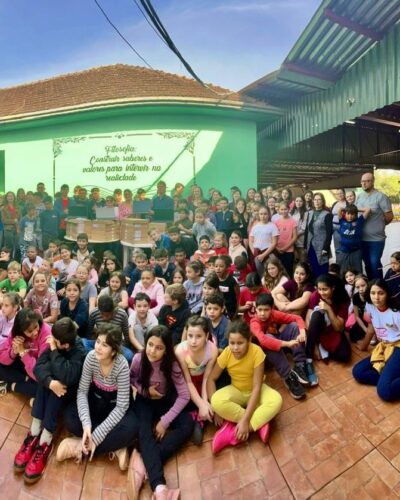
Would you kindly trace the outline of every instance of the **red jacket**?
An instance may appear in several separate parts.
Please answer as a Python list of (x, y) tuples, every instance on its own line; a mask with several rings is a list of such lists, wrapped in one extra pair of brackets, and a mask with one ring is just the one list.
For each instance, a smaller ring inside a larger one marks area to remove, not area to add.
[(252, 333), (258, 340), (262, 348), (274, 351), (279, 351), (282, 347), (282, 341), (277, 338), (274, 338), (268, 335), (279, 336), (279, 326), (295, 322), (300, 329), (304, 329), (305, 325), (304, 321), (300, 316), (282, 312), (272, 309), (271, 315), (267, 321), (261, 321), (257, 315), (250, 319), (250, 328)]

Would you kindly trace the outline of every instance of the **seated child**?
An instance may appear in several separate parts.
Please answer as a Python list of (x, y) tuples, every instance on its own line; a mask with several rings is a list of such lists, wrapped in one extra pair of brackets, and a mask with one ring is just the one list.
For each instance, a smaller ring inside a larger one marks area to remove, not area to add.
[(230, 320), (224, 315), (225, 309), (225, 303), (223, 297), (220, 292), (214, 292), (205, 299), (205, 316), (209, 321), (209, 330), (220, 353), (228, 345), (227, 334), (230, 324)]
[(131, 384), (137, 391), (135, 402), (135, 411), (139, 424), (139, 430), (138, 434), (140, 453), (135, 450), (132, 455), (128, 475), (128, 498), (137, 498), (147, 473), (151, 488), (154, 493), (154, 498), (179, 498), (179, 491), (168, 491), (164, 475), (163, 464), (168, 458), (175, 454), (192, 434), (193, 430), (193, 421), (189, 413), (185, 409), (190, 399), (190, 393), (175, 355), (170, 334), (165, 326), (159, 325), (151, 329), (145, 337), (145, 348), (142, 352), (135, 355), (131, 367)]
[(128, 296), (131, 296), (136, 283), (140, 281), (142, 272), (148, 265), (148, 259), (146, 255), (143, 251), (138, 252), (134, 257), (135, 261), (135, 267), (127, 277), (129, 280), (127, 290)]
[[(224, 421), (222, 427), (215, 433), (212, 443), (212, 453), (217, 453), (229, 445), (235, 446), (247, 440), (251, 432), (257, 432), (263, 443), (267, 443), (269, 432), (269, 423), (278, 413), (282, 405), (282, 399), (279, 393), (263, 383), (265, 355), (260, 347), (251, 342), (251, 333), (248, 325), (239, 319), (231, 324), (228, 334), (228, 345), (218, 357), (212, 372), (207, 380), (207, 392), (214, 414), (214, 421), (220, 425)], [(225, 368), (231, 378), (231, 384), (216, 391), (216, 382)]]
[(86, 337), (87, 333), (89, 315), (87, 302), (80, 297), (81, 291), (81, 285), (78, 279), (71, 279), (66, 282), (65, 291), (65, 296), (60, 303), (60, 318), (67, 317), (76, 323), (78, 330), (78, 335), (81, 337)]
[(99, 297), (105, 295), (109, 295), (113, 299), (115, 306), (126, 310), (128, 307), (128, 294), (126, 290), (125, 278), (121, 271), (115, 271), (110, 274), (109, 285), (100, 291)]
[(31, 398), (35, 397), (37, 386), (36, 378), (33, 371), (38, 358), (48, 347), (47, 339), (52, 334), (49, 325), (43, 322), (40, 316), (30, 309), (21, 309), (15, 317), (13, 327), (5, 342), (0, 345), (0, 395), (4, 395), (8, 392), (15, 392), (23, 394)]
[(18, 294), (14, 292), (10, 292), (3, 295), (3, 302), (1, 307), (0, 320), (0, 350), (3, 343), (7, 343), (7, 340), (11, 333), (14, 323), (15, 317), (18, 312), (23, 304), (22, 300)]
[(207, 235), (202, 235), (199, 239), (199, 248), (195, 252), (193, 256), (193, 260), (201, 262), (205, 268), (208, 268), (208, 263), (210, 258), (216, 256), (216, 251), (211, 248), (210, 239)]
[(183, 285), (175, 284), (167, 286), (165, 291), (164, 304), (161, 308), (158, 318), (159, 324), (167, 327), (172, 337), (172, 341), (174, 346), (181, 342), (183, 330), (191, 313), (186, 298), (186, 291)]
[(165, 249), (158, 249), (153, 253), (156, 261), (155, 272), (157, 278), (162, 284), (165, 288), (171, 280), (172, 273), (175, 269), (175, 265), (169, 261), (168, 251)]
[[(269, 360), (283, 380), (283, 381), (289, 392), (294, 399), (300, 399), (305, 397), (305, 391), (303, 385), (310, 385), (305, 366), (306, 362), (306, 357), (304, 345), (306, 339), (305, 332), (305, 324), (303, 319), (299, 316), (278, 311), (274, 307), (274, 302), (271, 294), (259, 294), (256, 300), (256, 315), (251, 319), (250, 324), (251, 333), (258, 339), (261, 347), (267, 355)], [(286, 348), (291, 350), (295, 365), (292, 370), (284, 350)]]
[(207, 236), (209, 242), (214, 239), (216, 233), (216, 229), (215, 225), (206, 218), (204, 211), (200, 209), (196, 209), (195, 214), (195, 221), (192, 227), (191, 233), (199, 244), (202, 236)]
[(85, 233), (79, 233), (77, 236), (77, 247), (73, 250), (72, 254), (74, 259), (75, 259), (81, 264), (84, 262), (85, 258), (90, 257), (94, 255), (94, 251), (89, 248), (88, 243), (88, 235)]
[(184, 287), (186, 291), (186, 298), (188, 302), (191, 313), (195, 314), (199, 314), (201, 311), (203, 306), (202, 297), (202, 291), (203, 283), (205, 279), (202, 275), (203, 275), (203, 267), (201, 263), (195, 261), (189, 263), (186, 268), (186, 273), (187, 279), (184, 283)]
[(61, 297), (64, 295), (65, 291), (64, 287), (66, 282), (75, 276), (75, 273), (79, 264), (78, 265), (78, 261), (71, 258), (71, 251), (68, 245), (64, 244), (60, 244), (60, 252), (61, 260), (54, 262), (54, 269), (58, 270), (57, 284), (56, 286), (57, 290), (57, 294)]
[(228, 250), (227, 239), (225, 233), (218, 230), (215, 234), (213, 242), (213, 248), (217, 255), (228, 255)]
[(10, 249), (6, 247), (2, 247), (0, 253), (0, 281), (1, 281), (7, 278), (7, 267), (11, 260), (11, 253)]
[(25, 281), (21, 276), (21, 266), (17, 261), (12, 261), (8, 264), (7, 271), (7, 278), (0, 282), (0, 297), (2, 300), (2, 294), (10, 292), (16, 292), (23, 299), (25, 298), (27, 291), (27, 285)]
[(99, 263), (97, 259), (93, 256), (85, 258), (83, 263), (87, 268), (89, 272), (89, 280), (88, 278), (89, 283), (97, 287), (99, 278), (98, 273), (98, 267)]
[(151, 310), (157, 317), (161, 308), (164, 303), (164, 291), (163, 287), (157, 280), (155, 276), (155, 272), (150, 268), (148, 267), (142, 271), (140, 281), (137, 282), (132, 293), (131, 297), (134, 299), (138, 293), (146, 293), (150, 298), (152, 302), (151, 306)]
[(187, 322), (187, 327), (186, 340), (182, 341), (177, 347), (175, 351), (176, 356), (181, 366), (191, 397), (192, 417), (195, 421), (192, 439), (195, 445), (200, 445), (203, 440), (204, 426), (207, 421), (213, 422), (213, 412), (207, 396), (207, 379), (212, 370), (218, 355), (218, 350), (216, 346), (209, 338), (210, 335), (208, 321), (204, 318), (197, 316), (192, 316)]
[(384, 279), (387, 283), (389, 287), (390, 292), (390, 296), (395, 305), (399, 310), (400, 306), (400, 252), (398, 251), (392, 254), (390, 258), (390, 267), (385, 274)]
[(178, 247), (175, 249), (174, 260), (175, 267), (180, 269), (184, 272), (185, 272), (187, 264), (190, 262), (187, 258), (185, 250), (182, 248)]
[(96, 286), (89, 282), (89, 272), (88, 267), (84, 264), (80, 264), (76, 271), (76, 278), (79, 282), (81, 287), (80, 298), (84, 300), (87, 304), (89, 308), (89, 313), (93, 310), (97, 303), (97, 291)]
[(125, 310), (115, 306), (114, 302), (110, 296), (106, 295), (99, 297), (97, 307), (90, 313), (89, 318), (88, 338), (83, 338), (83, 343), (87, 352), (94, 348), (95, 342), (93, 338), (95, 335), (95, 330), (105, 323), (110, 323), (118, 327), (119, 329), (122, 341), (122, 353), (128, 361), (129, 364), (133, 357), (133, 350), (129, 338), (128, 316)]
[(242, 244), (243, 239), (240, 230), (233, 230), (229, 239), (229, 247), (228, 251), (231, 258), (234, 263), (235, 258), (239, 256), (242, 256), (247, 257), (247, 250)]
[(144, 348), (144, 339), (148, 331), (154, 326), (158, 326), (158, 321), (156, 316), (150, 310), (151, 299), (146, 293), (138, 293), (135, 298), (134, 304), (136, 309), (129, 315), (128, 321), (129, 329), (129, 340), (136, 352), (141, 352)]
[(32, 288), (28, 293), (24, 301), (24, 306), (31, 309), (40, 314), (44, 322), (54, 324), (58, 316), (58, 299), (55, 291), (48, 286), (49, 277), (45, 272), (38, 271), (33, 275)]
[(21, 269), (22, 276), (27, 283), (35, 272), (39, 269), (42, 264), (43, 260), (38, 254), (36, 246), (31, 245), (27, 247), (26, 253), (26, 257), (23, 259)]
[(238, 312), (243, 313), (243, 320), (249, 325), (251, 320), (256, 314), (256, 301), (257, 297), (261, 294), (269, 293), (268, 289), (262, 286), (261, 279), (257, 272), (253, 272), (248, 274), (246, 278), (245, 287), (240, 291)]
[(155, 248), (158, 249), (164, 248), (169, 251), (170, 245), (170, 239), (168, 234), (161, 234), (155, 227), (148, 232), (148, 234), (150, 238), (154, 243)]
[(53, 239), (49, 241), (47, 249), (44, 252), (44, 258), (51, 259), (53, 263), (60, 259), (59, 247), (59, 243), (57, 239)]
[(75, 322), (68, 318), (64, 318), (57, 321), (52, 328), (52, 334), (47, 340), (49, 348), (44, 351), (37, 360), (34, 371), (38, 384), (32, 410), (32, 420), (29, 432), (15, 456), (14, 463), (14, 471), (24, 473), (24, 481), (30, 484), (40, 480), (53, 447), (52, 442), (54, 433), (56, 429), (58, 417), (65, 400), (71, 400), (75, 399), (82, 368), (86, 353), (81, 341), (77, 335)]
[(219, 255), (215, 262), (215, 272), (219, 278), (220, 284), (219, 290), (224, 296), (227, 313), (230, 319), (235, 318), (237, 311), (239, 296), (239, 287), (235, 279), (229, 273), (229, 268), (232, 262), (228, 255)]
[(229, 271), (239, 284), (240, 290), (245, 286), (246, 278), (248, 274), (252, 273), (252, 268), (248, 262), (248, 257), (241, 255), (234, 258), (233, 264), (230, 266)]
[(307, 311), (309, 301), (311, 296), (315, 289), (312, 281), (311, 268), (307, 262), (299, 262), (295, 265), (293, 278), (280, 285), (278, 285), (271, 291), (276, 308), (281, 311), (300, 315), (304, 317)]

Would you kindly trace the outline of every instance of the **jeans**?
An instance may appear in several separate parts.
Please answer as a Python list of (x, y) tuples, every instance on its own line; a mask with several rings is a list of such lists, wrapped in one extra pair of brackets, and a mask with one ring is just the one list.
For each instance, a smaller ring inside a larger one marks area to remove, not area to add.
[(38, 384), (35, 399), (32, 410), (32, 416), (42, 421), (43, 428), (52, 433), (54, 433), (56, 429), (58, 416), (64, 401), (64, 397), (58, 397), (54, 392), (40, 384)]
[(284, 252), (282, 253), (278, 253), (278, 257), (281, 262), (286, 270), (290, 278), (294, 277), (293, 276), (294, 258), (294, 252)]
[(327, 262), (324, 264), (319, 264), (317, 256), (313, 246), (311, 244), (308, 251), (308, 258), (312, 273), (315, 278), (323, 274), (327, 274), (329, 269), (329, 263)]
[(364, 262), (367, 276), (368, 276), (369, 280), (375, 279), (384, 277), (383, 276), (381, 259), (384, 249), (385, 241), (362, 241), (362, 258)]
[[(285, 379), (289, 375), (291, 368), (284, 349), (282, 347), (279, 351), (265, 350), (268, 360), (273, 364), (275, 369), (280, 376)], [(296, 323), (292, 322), (285, 326), (285, 328), (280, 332), (278, 336), (272, 335), (268, 335), (283, 341), (288, 341), (296, 339), (300, 332)], [(292, 354), (295, 364), (306, 362), (305, 347), (303, 343), (299, 343), (298, 346), (291, 349)]]
[(149, 479), (150, 485), (153, 491), (159, 484), (166, 484), (163, 469), (163, 463), (169, 458), (174, 455), (191, 435), (193, 431), (194, 422), (189, 412), (183, 411), (177, 415), (170, 425), (164, 437), (158, 442), (154, 435), (154, 424), (158, 422), (161, 416), (168, 412), (174, 403), (174, 401), (165, 397), (158, 400), (153, 400), (137, 395), (135, 402), (135, 410), (139, 423), (139, 437), (140, 450)]
[(358, 363), (353, 368), (353, 376), (359, 383), (377, 386), (377, 392), (380, 398), (386, 401), (393, 401), (400, 400), (400, 348), (396, 347), (393, 353), (388, 360), (380, 374), (373, 367), (370, 361), (370, 357), (364, 359)]
[[(95, 340), (93, 340), (85, 338), (81, 338), (83, 344), (87, 353), (94, 349), (95, 344)], [(122, 345), (121, 350), (122, 348), (122, 353), (127, 360), (130, 366), (134, 355), (133, 351), (128, 348)]]

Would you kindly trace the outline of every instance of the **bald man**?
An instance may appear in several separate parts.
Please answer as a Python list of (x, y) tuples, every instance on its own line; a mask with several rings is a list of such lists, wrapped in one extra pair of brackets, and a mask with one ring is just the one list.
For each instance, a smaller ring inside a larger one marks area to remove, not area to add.
[(364, 262), (367, 275), (369, 279), (383, 278), (381, 258), (383, 253), (386, 237), (385, 230), (385, 226), (393, 220), (393, 215), (391, 203), (388, 197), (383, 193), (374, 188), (374, 177), (373, 173), (364, 173), (361, 179), (361, 185), (363, 192), (358, 195), (356, 205), (360, 212), (367, 208), (371, 209), (370, 215), (366, 220), (363, 227), (362, 246), (362, 257)]

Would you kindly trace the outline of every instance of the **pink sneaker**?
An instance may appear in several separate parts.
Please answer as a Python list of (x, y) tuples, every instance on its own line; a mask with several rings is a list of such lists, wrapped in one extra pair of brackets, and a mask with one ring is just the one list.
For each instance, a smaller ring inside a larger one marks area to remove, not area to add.
[(219, 452), (224, 448), (229, 445), (234, 446), (242, 442), (238, 440), (235, 435), (235, 430), (236, 424), (230, 421), (226, 421), (222, 426), (215, 434), (212, 441), (212, 452), (215, 454)]
[(258, 434), (262, 442), (265, 444), (267, 443), (269, 437), (270, 429), (269, 423), (267, 423), (257, 430)]

